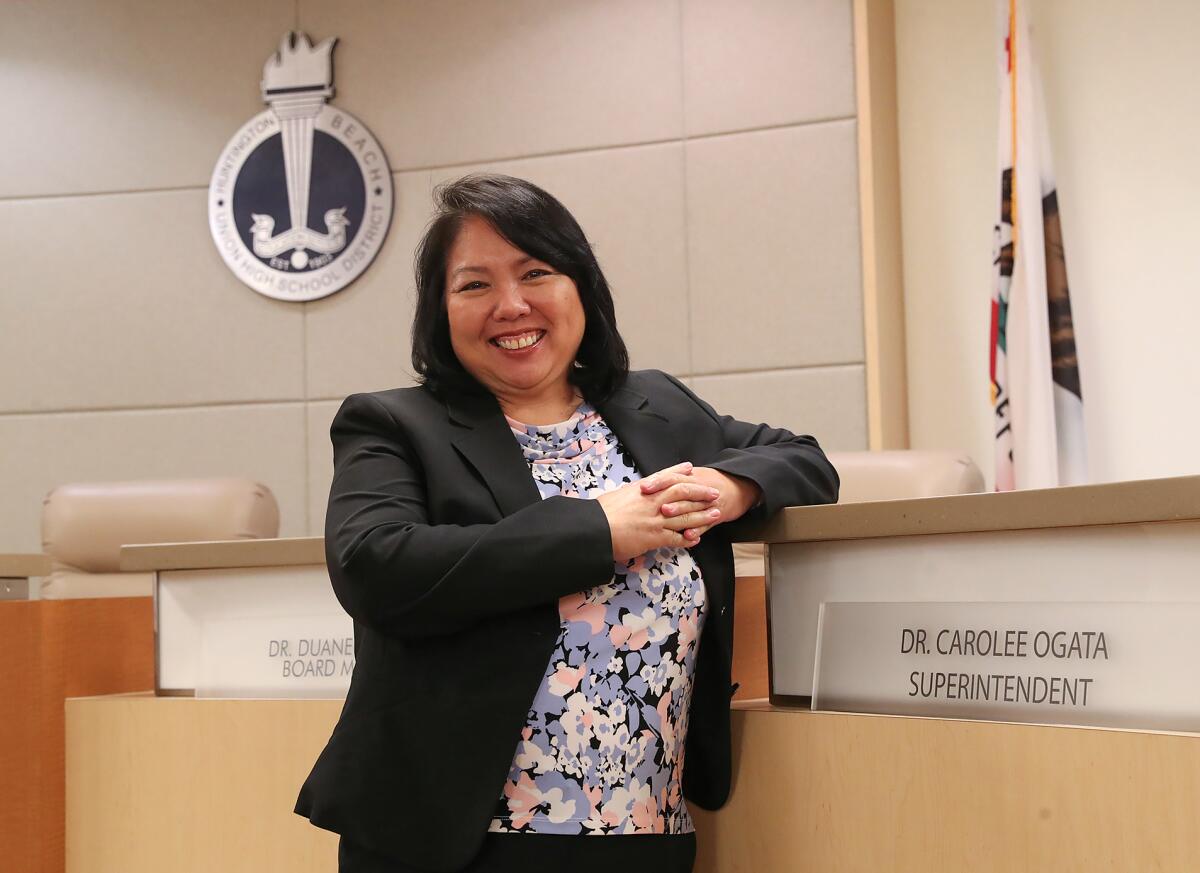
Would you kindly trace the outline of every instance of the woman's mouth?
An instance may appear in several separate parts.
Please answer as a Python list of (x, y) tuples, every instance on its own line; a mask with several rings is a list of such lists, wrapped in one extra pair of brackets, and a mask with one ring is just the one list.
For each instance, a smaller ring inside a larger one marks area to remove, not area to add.
[(546, 334), (546, 330), (533, 330), (520, 333), (494, 337), (489, 342), (505, 350), (516, 351), (532, 347), (541, 341)]

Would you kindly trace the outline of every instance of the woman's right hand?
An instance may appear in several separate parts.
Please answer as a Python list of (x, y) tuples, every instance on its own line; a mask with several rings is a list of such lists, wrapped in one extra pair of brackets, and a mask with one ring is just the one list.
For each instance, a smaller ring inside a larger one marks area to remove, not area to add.
[[(694, 482), (679, 482), (657, 493), (645, 494), (637, 481), (601, 495), (597, 500), (606, 515), (610, 527), (614, 560), (627, 561), (654, 549), (665, 547), (690, 547), (696, 545), (700, 538), (697, 528), (706, 528), (719, 519), (719, 511), (713, 505), (720, 495), (716, 489)], [(654, 476), (670, 473), (691, 474), (691, 462), (685, 462), (658, 472)], [(672, 502), (687, 510), (668, 518), (661, 513), (661, 505)]]

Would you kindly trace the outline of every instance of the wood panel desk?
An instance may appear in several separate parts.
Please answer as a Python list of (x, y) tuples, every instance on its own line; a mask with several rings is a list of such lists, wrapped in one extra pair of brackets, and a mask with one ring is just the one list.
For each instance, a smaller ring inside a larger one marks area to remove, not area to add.
[[(78, 873), (157, 871), (330, 871), (336, 869), (336, 836), (313, 827), (291, 812), (298, 788), (328, 738), (342, 705), (340, 700), (237, 700), (192, 698), (194, 671), (185, 654), (167, 666), (169, 681), (158, 693), (81, 698), (67, 701), (67, 808), (66, 869)], [(156, 573), (156, 591), (165, 579), (221, 589), (260, 575), (286, 590), (289, 577), (308, 584), (315, 570), (324, 571), (323, 541), (320, 537), (125, 546), (122, 550), (122, 570)], [(160, 650), (155, 659), (155, 689), (163, 678)], [(159, 602), (154, 615), (159, 616), (165, 605)]]
[[(730, 802), (716, 814), (693, 809), (700, 845), (697, 873), (764, 873), (800, 871), (946, 871), (1193, 871), (1200, 866), (1200, 735), (1192, 734), (809, 712), (739, 698), (733, 711), (735, 778)], [(337, 717), (338, 701), (209, 700), (132, 697), (68, 701), (68, 873), (138, 873), (168, 869), (182, 873), (219, 869), (334, 870), (337, 840), (290, 813), (297, 791)], [(1114, 542), (1165, 543), (1175, 552), (1151, 556), (1159, 564), (1189, 553), (1191, 527), (1200, 516), (1200, 479), (1094, 487), (1100, 490), (1037, 496), (984, 495), (882, 504), (788, 510), (764, 533), (766, 539), (848, 543), (877, 536), (909, 537), (936, 555), (935, 536), (982, 535), (988, 518), (999, 535), (1049, 537), (1090, 526), (1092, 543), (1111, 530)], [(738, 580), (735, 678), (742, 683), (740, 698), (767, 688), (767, 654), (762, 579)], [(1169, 580), (1155, 590), (1161, 598), (1179, 595)], [(192, 558), (176, 566), (198, 567), (194, 544)]]
[(149, 597), (60, 600), (27, 599), (31, 591), (30, 579), (50, 574), (50, 559), (44, 555), (0, 555), (0, 583), (14, 598), (0, 600), (0, 744), (0, 870), (24, 873), (60, 873), (64, 868), (64, 700), (70, 696), (150, 689), (153, 683), (152, 609)]
[(765, 702), (736, 704), (733, 721), (735, 780), (729, 803), (717, 814), (693, 810), (700, 844), (696, 873), (828, 873), (834, 871), (909, 873), (977, 873), (1195, 871), (1200, 862), (1200, 736), (932, 719), (823, 713), (774, 709)]
[[(793, 611), (773, 616), (774, 652), (769, 648), (766, 622), (771, 584), (760, 578), (738, 580), (734, 672), (741, 685), (733, 714), (735, 782), (729, 803), (716, 814), (694, 811), (701, 843), (699, 873), (746, 871), (910, 870), (915, 871), (1200, 870), (1200, 734), (810, 712), (743, 699), (768, 695), (770, 664), (789, 684), (782, 692), (796, 699), (810, 693), (815, 613), (821, 602), (920, 601), (1040, 601), (1200, 602), (1200, 476), (1040, 491), (785, 509), (760, 534), (772, 549), (767, 565), (786, 568), (773, 605)], [(1005, 551), (1004, 561), (980, 560), (993, 547)], [(786, 562), (775, 560), (775, 548), (787, 549)]]
[(77, 698), (67, 702), (67, 872), (74, 873), (195, 873), (262, 871), (297, 873), (331, 873), (336, 870), (337, 837), (292, 813), (299, 787), (326, 741), (341, 709), (341, 700), (230, 700), (146, 696)]
[[(937, 873), (1027, 873), (1031, 871), (1194, 871), (1200, 858), (1200, 736), (774, 710), (766, 704), (738, 703), (733, 714), (735, 781), (730, 802), (716, 815), (693, 809), (700, 845), (697, 873), (798, 873), (838, 871)], [(67, 873), (137, 873), (280, 870), (325, 873), (336, 869), (336, 838), (291, 813), (297, 791), (341, 710), (338, 701), (207, 700), (129, 696), (67, 701)]]

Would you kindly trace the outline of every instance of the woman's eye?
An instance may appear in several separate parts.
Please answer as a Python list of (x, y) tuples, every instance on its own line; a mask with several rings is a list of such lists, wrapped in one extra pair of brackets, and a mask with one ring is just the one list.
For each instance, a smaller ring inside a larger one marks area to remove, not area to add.
[(481, 289), (481, 288), (485, 287), (483, 282), (478, 281), (474, 281), (466, 284), (459, 288), (458, 291), (462, 292)]
[(539, 278), (546, 276), (551, 275), (550, 271), (542, 268), (534, 268), (527, 272), (524, 277), (526, 279)]

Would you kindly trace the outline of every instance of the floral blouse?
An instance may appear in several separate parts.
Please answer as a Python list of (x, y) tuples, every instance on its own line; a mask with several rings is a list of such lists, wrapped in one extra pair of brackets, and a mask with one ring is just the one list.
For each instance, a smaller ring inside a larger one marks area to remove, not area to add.
[[(490, 830), (494, 832), (576, 834), (688, 833), (694, 829), (680, 788), (695, 660), (707, 606), (701, 572), (686, 548), (660, 548), (627, 562), (617, 562), (610, 582), (560, 599), (561, 629), (542, 682), (530, 708)], [(595, 409), (585, 402), (568, 421), (552, 425), (530, 426), (508, 419), (543, 499), (555, 495), (590, 499), (641, 478), (631, 459)]]

